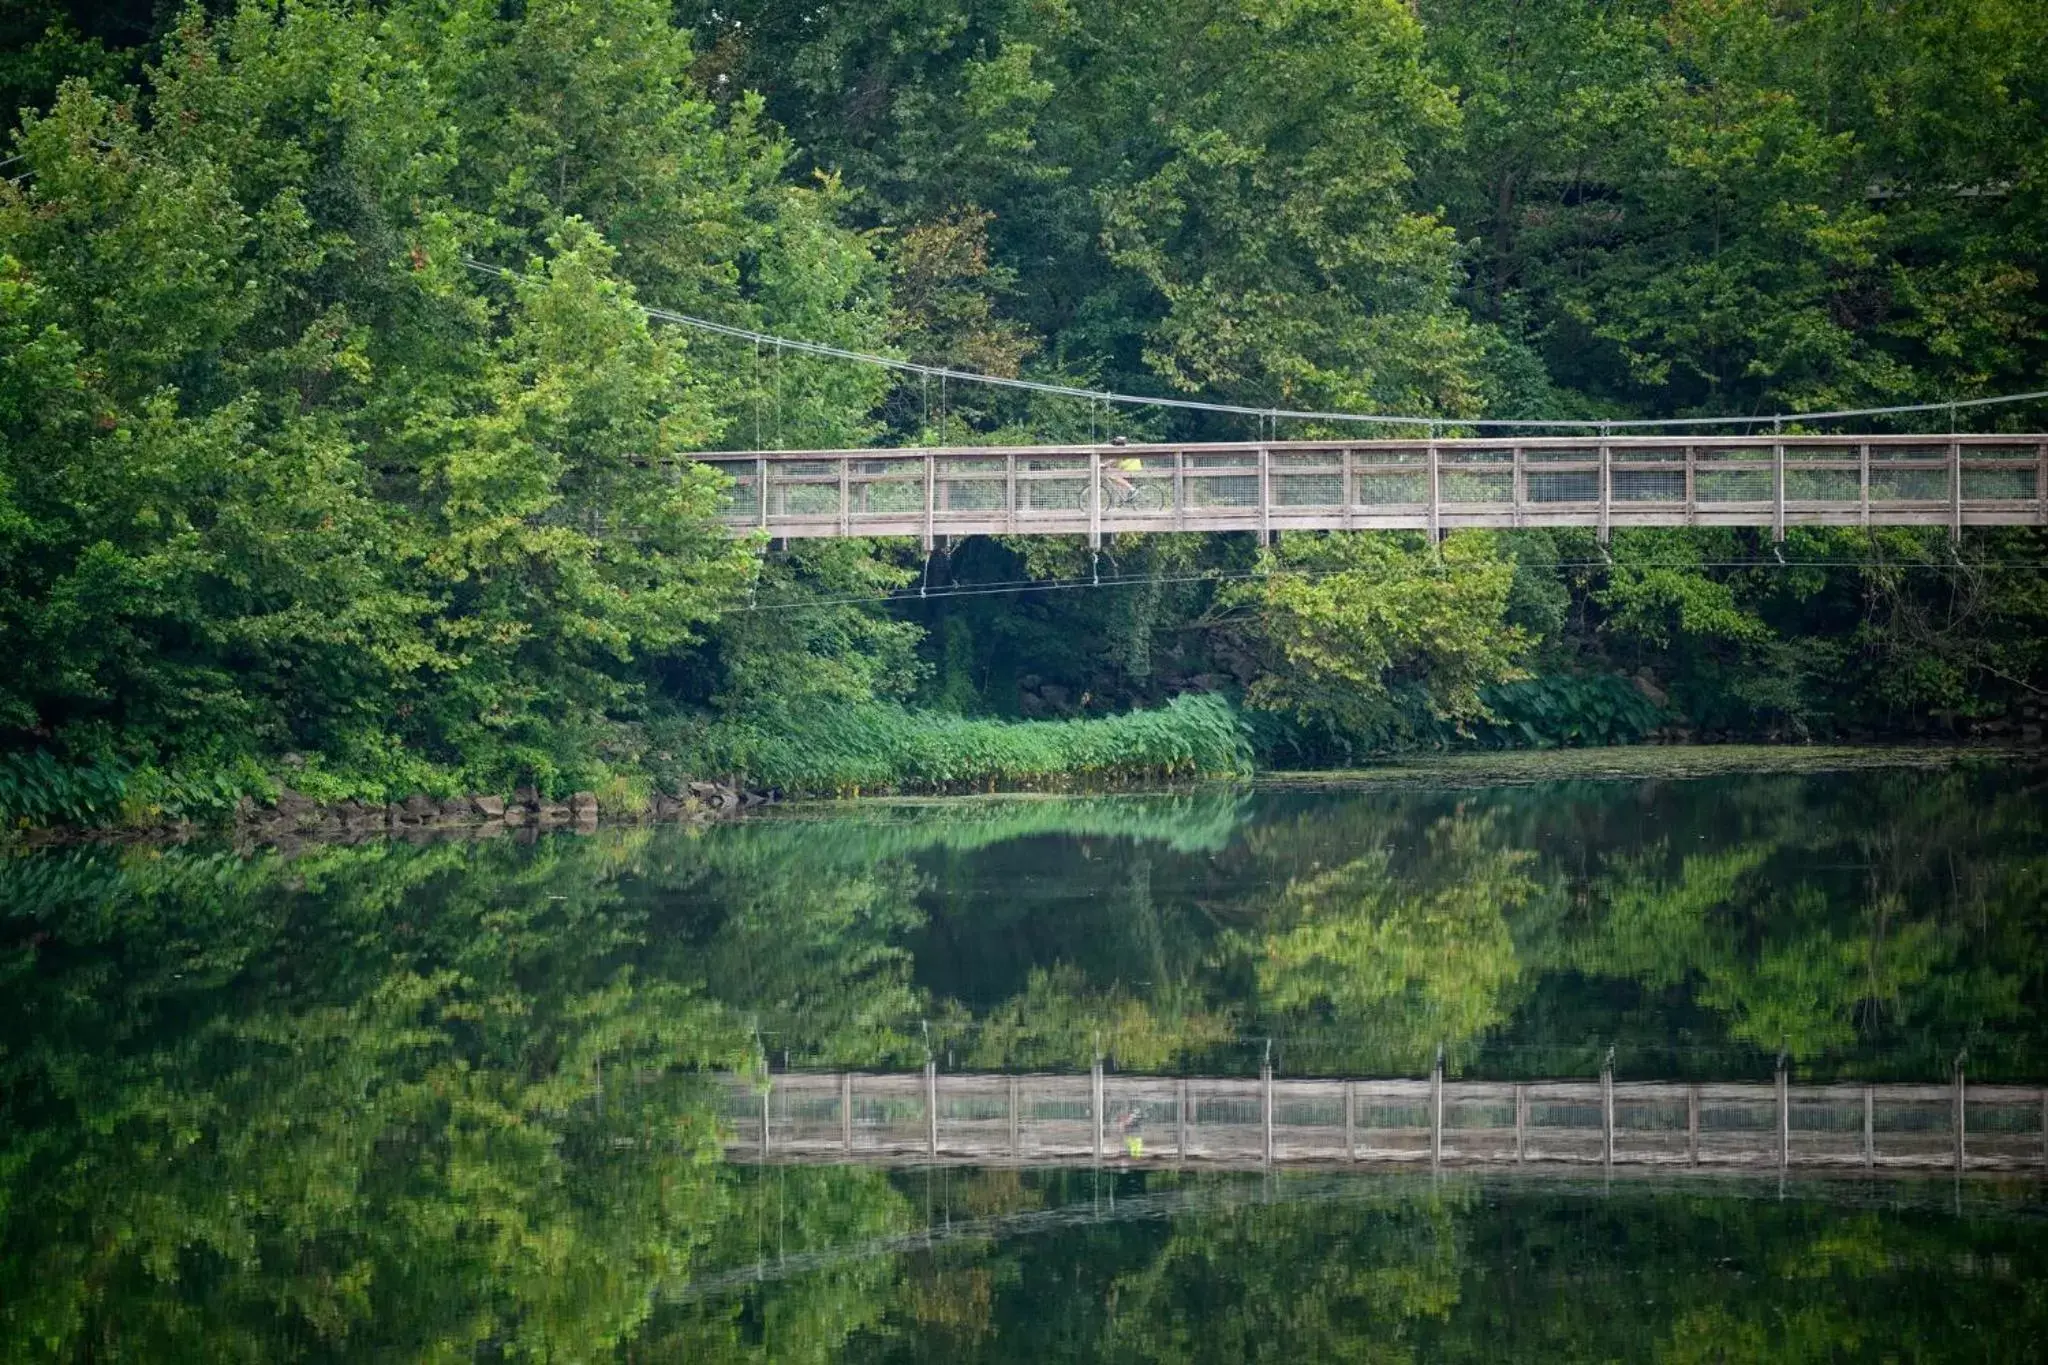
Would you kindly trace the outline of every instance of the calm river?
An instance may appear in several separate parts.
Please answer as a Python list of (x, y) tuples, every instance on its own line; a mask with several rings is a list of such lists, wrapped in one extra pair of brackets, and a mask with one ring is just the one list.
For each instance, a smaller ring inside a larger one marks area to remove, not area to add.
[(1078, 1073), (1257, 1077), (1424, 1077), (1509, 1080), (1594, 1079), (1610, 1054), (1618, 1080), (1757, 1081), (1922, 1082), (2048, 1081), (2048, 768), (1981, 764), (1661, 779), (1462, 775), (1130, 796), (817, 806), (724, 826), (293, 850), (90, 848), (0, 856), (0, 1360), (1224, 1361), (2026, 1359), (2048, 1338), (2048, 1205), (2042, 1171), (1714, 1175), (1321, 1166), (1223, 1173), (1152, 1162), (1006, 1168), (732, 1162), (724, 1069)]

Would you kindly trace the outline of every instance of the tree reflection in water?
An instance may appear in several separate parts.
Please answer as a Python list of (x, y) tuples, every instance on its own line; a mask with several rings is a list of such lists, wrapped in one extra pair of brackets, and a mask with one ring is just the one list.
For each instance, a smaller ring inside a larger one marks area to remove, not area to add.
[[(19, 1359), (529, 1358), (790, 1359), (862, 1358), (1401, 1359), (1477, 1353), (1510, 1331), (1562, 1355), (1857, 1354), (1881, 1338), (1944, 1355), (1966, 1323), (2015, 1344), (2039, 1329), (2042, 1235), (2025, 1220), (1700, 1196), (1609, 1198), (1461, 1184), (1339, 1199), (1257, 1201), (841, 1260), (806, 1274), (683, 1303), (690, 1282), (768, 1258), (903, 1237), (929, 1225), (919, 1177), (857, 1168), (739, 1172), (721, 1163), (711, 1067), (795, 1064), (1013, 1066), (1238, 1071), (1273, 1049), (1288, 1074), (1414, 1074), (1440, 1045), (1465, 1074), (1590, 1074), (1610, 1043), (1631, 1075), (1761, 1075), (1782, 1048), (1804, 1076), (1938, 1078), (1961, 1047), (1979, 1078), (2040, 1079), (2048, 852), (2037, 773), (1952, 770), (1456, 790), (1216, 791), (1171, 796), (888, 806), (699, 830), (280, 853), (102, 848), (20, 853), (1, 861), (0, 1332)], [(1067, 1207), (1087, 1174), (951, 1173), (940, 1213), (968, 1218)]]

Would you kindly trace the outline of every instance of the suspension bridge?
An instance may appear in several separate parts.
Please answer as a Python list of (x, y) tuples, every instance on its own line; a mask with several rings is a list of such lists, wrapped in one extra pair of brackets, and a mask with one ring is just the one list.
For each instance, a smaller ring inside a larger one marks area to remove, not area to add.
[(1749, 436), (1644, 435), (1179, 444), (1113, 444), (714, 452), (691, 456), (730, 476), (723, 517), (734, 530), (779, 538), (901, 536), (920, 538), (927, 550), (944, 539), (976, 535), (1084, 535), (1093, 548), (1109, 535), (1154, 532), (1405, 530), (1439, 536), (1461, 528), (1586, 527), (1605, 539), (1612, 527), (1739, 526), (1768, 528), (1776, 541), (1795, 526), (1937, 526), (1959, 536), (1966, 527), (2048, 525), (2048, 435), (1790, 435)]
[(1794, 1084), (1782, 1069), (1771, 1082), (1618, 1081), (1609, 1069), (1596, 1079), (1514, 1082), (1447, 1079), (1441, 1068), (1425, 1079), (1306, 1079), (1146, 1076), (1093, 1070), (1090, 1074), (944, 1073), (931, 1065), (917, 1073), (783, 1073), (727, 1079), (728, 1156), (746, 1162), (1017, 1165), (1158, 1164), (1227, 1168), (1454, 1165), (1488, 1168), (1641, 1167), (1673, 1172), (1790, 1171), (1893, 1173), (2048, 1173), (2048, 1087), (1968, 1084), (1961, 1070), (1943, 1084)]

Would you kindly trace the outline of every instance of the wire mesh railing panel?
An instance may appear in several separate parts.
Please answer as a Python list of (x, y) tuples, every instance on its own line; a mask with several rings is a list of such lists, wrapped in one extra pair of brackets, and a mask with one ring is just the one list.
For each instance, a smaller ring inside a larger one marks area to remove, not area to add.
[(761, 485), (757, 477), (758, 466), (752, 461), (720, 461), (708, 459), (701, 461), (728, 478), (729, 484), (720, 492), (716, 515), (727, 520), (750, 524), (758, 519), (761, 511)]
[(1095, 1140), (1096, 1127), (1091, 1084), (1088, 1077), (1024, 1077), (1018, 1081), (1018, 1153), (1022, 1158), (1069, 1157), (1091, 1158), (1096, 1155)]
[(1829, 502), (1855, 504), (1860, 496), (1860, 474), (1854, 470), (1822, 470), (1788, 467), (1785, 474), (1785, 496), (1788, 503), (1818, 503)]
[(1444, 503), (1461, 505), (1490, 504), (1506, 505), (1512, 503), (1514, 495), (1514, 476), (1509, 470), (1483, 472), (1460, 468), (1439, 471), (1440, 496)]
[(852, 1081), (852, 1130), (854, 1151), (876, 1153), (916, 1153), (928, 1150), (929, 1122), (923, 1075), (856, 1075)]
[(1870, 498), (1873, 505), (1902, 502), (1945, 502), (1952, 496), (1951, 473), (1948, 469), (1914, 469), (1880, 468), (1874, 464), (1870, 481)]
[(2048, 1100), (2033, 1092), (2016, 1091), (1965, 1100), (1966, 1164), (1977, 1167), (2016, 1168), (2048, 1165)]
[(1341, 470), (1343, 459), (1342, 448), (1331, 447), (1292, 451), (1274, 450), (1269, 453), (1269, 463), (1273, 469), (1315, 469), (1320, 471)]
[(1024, 515), (1086, 513), (1089, 479), (1084, 475), (1079, 477), (1039, 478), (1018, 481), (1018, 512)]
[(1506, 1161), (1515, 1159), (1517, 1104), (1513, 1086), (1476, 1087), (1467, 1083), (1445, 1097), (1442, 1116), (1442, 1148), (1444, 1159), (1470, 1161)]
[(1188, 1091), (1187, 1152), (1190, 1157), (1221, 1161), (1260, 1160), (1264, 1151), (1264, 1127), (1263, 1104), (1259, 1083), (1251, 1081), (1191, 1080)]
[(1691, 1149), (1690, 1108), (1686, 1092), (1681, 1087), (1617, 1087), (1613, 1100), (1613, 1148), (1616, 1161), (1663, 1163), (1688, 1161)]
[(999, 1076), (955, 1076), (936, 1077), (937, 1112), (936, 1143), (938, 1152), (972, 1156), (1007, 1152), (1011, 1106), (1007, 1079)]
[(784, 1151), (800, 1148), (830, 1148), (842, 1144), (843, 1129), (840, 1096), (836, 1084), (826, 1087), (815, 1085), (776, 1083), (769, 1090), (770, 1148)]
[(1184, 483), (1186, 502), (1190, 509), (1212, 508), (1221, 509), (1257, 509), (1260, 504), (1260, 479), (1255, 475), (1238, 475), (1190, 477)]
[(1860, 1091), (1832, 1092), (1791, 1093), (1786, 1105), (1783, 1159), (1806, 1164), (1861, 1165), (1864, 1156), (1863, 1105)]
[(848, 474), (848, 513), (854, 520), (866, 517), (898, 517), (922, 513), (925, 497), (925, 472), (922, 462), (903, 468), (876, 468), (863, 462)]
[(1009, 486), (1005, 480), (994, 478), (953, 478), (939, 480), (934, 489), (934, 514), (955, 513), (984, 515), (1006, 513), (1009, 509)]
[(1304, 1161), (1348, 1160), (1345, 1117), (1346, 1091), (1342, 1082), (1297, 1082), (1276, 1088), (1274, 1103), (1274, 1159)]
[(1429, 496), (1429, 486), (1426, 474), (1362, 472), (1354, 475), (1356, 505), (1367, 507), (1408, 506), (1426, 506)]
[(1776, 477), (1771, 467), (1731, 467), (1725, 464), (1699, 466), (1695, 473), (1695, 500), (1701, 504), (1722, 503), (1773, 502), (1776, 496)]
[(1897, 1087), (1887, 1089), (1874, 1104), (1872, 1120), (1875, 1165), (1925, 1165), (1953, 1159), (1955, 1137), (1953, 1092), (1947, 1087), (1924, 1087), (1905, 1094)]
[(1381, 1087), (1360, 1087), (1354, 1102), (1353, 1124), (1356, 1149), (1361, 1159), (1394, 1160), (1427, 1159), (1431, 1154), (1432, 1112), (1428, 1083), (1424, 1082), (1394, 1092)]
[(1599, 477), (1597, 471), (1531, 471), (1525, 477), (1528, 501), (1532, 504), (1559, 503), (1593, 503), (1599, 500)]
[(1274, 473), (1269, 479), (1274, 506), (1295, 508), (1312, 507), (1338, 508), (1344, 504), (1344, 479), (1342, 473), (1290, 474)]
[(761, 1095), (743, 1080), (738, 1078), (724, 1088), (719, 1106), (719, 1115), (735, 1145), (759, 1147), (763, 1130), (763, 1108)]
[(1777, 1104), (1770, 1087), (1703, 1087), (1699, 1120), (1699, 1159), (1702, 1164), (1750, 1164), (1775, 1160), (1779, 1142)]
[(2031, 466), (2009, 469), (1965, 468), (1962, 475), (1962, 494), (1965, 501), (2032, 501), (2036, 497), (2037, 477), (2035, 468)]
[(835, 478), (830, 482), (796, 481), (771, 471), (768, 482), (769, 518), (837, 517), (841, 509), (841, 490)]
[(1598, 1085), (1570, 1086), (1529, 1086), (1526, 1103), (1527, 1119), (1524, 1135), (1524, 1153), (1527, 1160), (1578, 1162), (1599, 1160), (1604, 1154), (1602, 1101)]
[(1611, 472), (1611, 500), (1616, 503), (1683, 503), (1685, 496), (1685, 478), (1682, 470), (1660, 469), (1652, 470), (1630, 469), (1616, 469)]

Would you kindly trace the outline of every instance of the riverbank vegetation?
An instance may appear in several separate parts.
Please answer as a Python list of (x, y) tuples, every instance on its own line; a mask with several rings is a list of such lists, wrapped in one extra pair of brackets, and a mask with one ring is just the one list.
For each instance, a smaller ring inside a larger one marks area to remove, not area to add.
[[(1740, 529), (1471, 534), (1121, 539), (1098, 558), (1071, 542), (968, 540), (929, 560), (901, 541), (767, 548), (721, 531), (717, 479), (682, 458), (699, 449), (1107, 438), (1246, 439), (1252, 422), (944, 385), (650, 322), (641, 305), (867, 352), (1084, 385), (1275, 406), (1538, 420), (1718, 415), (1956, 399), (2047, 387), (2048, 16), (2024, 0), (1881, 4), (1668, 0), (1526, 8), (1499, 0), (1068, 6), (923, 0), (891, 7), (466, 0), (230, 0), (188, 7), (33, 0), (1, 30), (0, 471), (0, 807), (8, 824), (214, 818), (286, 784), (324, 800), (508, 790), (642, 789), (658, 777), (731, 772), (812, 791), (1232, 773), (1251, 761), (1306, 767), (1421, 746), (1618, 743), (1653, 736), (1795, 740), (1996, 731), (2037, 738), (2048, 665), (2042, 531), (1795, 529), (1780, 550)], [(2040, 431), (2039, 404), (1969, 419)]]

